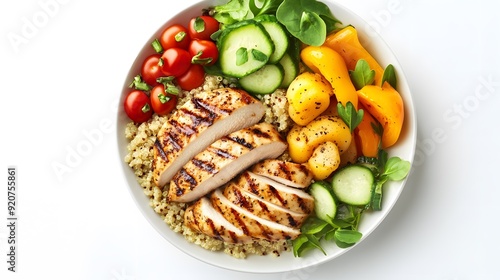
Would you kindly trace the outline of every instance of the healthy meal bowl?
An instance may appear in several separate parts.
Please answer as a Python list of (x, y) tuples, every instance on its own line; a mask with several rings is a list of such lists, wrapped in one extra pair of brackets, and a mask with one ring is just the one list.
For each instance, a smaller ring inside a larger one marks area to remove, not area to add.
[(290, 271), (322, 263), (339, 256), (366, 238), (382, 221), (395, 204), (405, 184), (413, 159), (416, 142), (416, 121), (411, 94), (403, 72), (395, 56), (385, 42), (370, 29), (367, 23), (343, 7), (328, 1), (264, 1), (263, 7), (250, 2), (206, 0), (192, 6), (170, 19), (154, 33), (137, 56), (123, 85), (117, 119), (117, 136), (120, 159), (129, 189), (140, 210), (157, 231), (176, 247), (201, 261), (232, 270), (264, 273)]

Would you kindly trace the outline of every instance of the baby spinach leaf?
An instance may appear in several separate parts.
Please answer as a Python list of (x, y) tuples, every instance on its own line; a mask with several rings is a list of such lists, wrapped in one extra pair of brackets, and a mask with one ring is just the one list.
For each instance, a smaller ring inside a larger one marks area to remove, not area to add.
[(375, 70), (371, 69), (367, 61), (363, 59), (361, 59), (356, 62), (355, 70), (353, 70), (349, 71), (350, 78), (354, 85), (357, 91), (358, 90), (362, 88), (366, 85), (370, 85), (373, 84), (375, 76)]
[[(276, 14), (278, 21), (282, 23), (290, 33), (304, 43), (304, 44), (318, 46), (324, 43), (328, 31), (332, 29), (334, 25), (338, 22), (333, 15), (326, 4), (313, 0), (284, 0), (278, 8)], [(328, 27), (324, 19), (325, 17), (328, 23)]]
[(257, 16), (262, 14), (275, 13), (280, 4), (284, 1), (282, 0), (249, 0), (249, 7), (254, 16)]

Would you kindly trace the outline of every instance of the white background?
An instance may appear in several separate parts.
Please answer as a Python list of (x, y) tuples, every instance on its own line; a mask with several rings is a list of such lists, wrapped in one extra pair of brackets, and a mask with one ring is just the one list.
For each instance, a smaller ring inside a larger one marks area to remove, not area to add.
[[(114, 125), (117, 98), (129, 68), (147, 38), (172, 15), (196, 1), (192, 0), (175, 1), (159, 0), (126, 1), (27, 0), (23, 1), (2, 1), (0, 5), (0, 36), (1, 117), (2, 121), (0, 167), (4, 182), (0, 191), (0, 279), (172, 279), (177, 275), (190, 279), (374, 279), (434, 279), (439, 280), (500, 279), (499, 243), (500, 185), (499, 181), (500, 61), (500, 35), (497, 18), (500, 7), (496, 1), (338, 0), (372, 25), (392, 48), (401, 63), (410, 84), (418, 117), (418, 141), (416, 166), (398, 202), (386, 219), (366, 240), (339, 258), (320, 266), (290, 274), (254, 275), (225, 270), (202, 263), (181, 252), (162, 238), (141, 215), (128, 191), (119, 166)], [(16, 274), (7, 271), (6, 170), (11, 164), (18, 167), (18, 261)], [(57, 176), (53, 164), (67, 164), (68, 157), (92, 132), (101, 135), (81, 158), (73, 161), (64, 174)], [(48, 13), (40, 3), (56, 3)], [(15, 45), (9, 38), (15, 35), (22, 37), (22, 41)], [(28, 23), (36, 22), (38, 26), (22, 33)]]

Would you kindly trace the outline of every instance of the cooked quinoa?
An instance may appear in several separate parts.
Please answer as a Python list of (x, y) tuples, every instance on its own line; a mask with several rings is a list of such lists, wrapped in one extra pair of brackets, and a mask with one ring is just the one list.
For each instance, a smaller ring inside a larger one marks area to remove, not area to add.
[[(128, 153), (124, 159), (133, 170), (139, 184), (150, 199), (150, 205), (163, 219), (172, 230), (182, 235), (189, 241), (211, 251), (222, 251), (236, 258), (246, 258), (249, 254), (262, 255), (273, 255), (278, 256), (283, 252), (292, 249), (289, 241), (281, 241), (271, 242), (263, 240), (248, 244), (231, 244), (210, 237), (206, 235), (192, 230), (184, 224), (184, 210), (190, 205), (186, 203), (168, 202), (167, 197), (168, 189), (161, 189), (154, 184), (152, 175), (153, 147), (158, 131), (169, 116), (159, 116), (155, 114), (149, 121), (141, 124), (131, 122), (126, 125), (125, 137), (130, 141), (127, 147)], [(258, 97), (266, 107), (265, 115), (263, 121), (273, 124), (283, 135), (290, 129), (293, 122), (288, 116), (287, 107), (286, 90), (278, 89), (275, 93)], [(221, 77), (207, 75), (204, 84), (200, 87), (189, 92), (185, 91), (179, 95), (178, 107), (190, 99), (195, 92), (207, 91), (223, 87), (235, 87), (234, 83)]]

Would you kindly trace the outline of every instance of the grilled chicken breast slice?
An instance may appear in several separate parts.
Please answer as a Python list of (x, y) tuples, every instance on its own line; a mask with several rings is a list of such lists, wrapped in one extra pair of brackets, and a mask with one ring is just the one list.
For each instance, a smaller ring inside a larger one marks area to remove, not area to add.
[(269, 159), (260, 162), (254, 165), (251, 170), (255, 174), (264, 176), (281, 183), (285, 185), (297, 188), (307, 188), (311, 184), (313, 177), (312, 173), (305, 165), (292, 162), (285, 161), (274, 159)]
[(245, 171), (239, 176), (237, 181), (241, 188), (267, 201), (286, 208), (292, 211), (300, 213), (309, 214), (313, 211), (314, 205), (314, 198), (303, 190), (287, 186), (263, 176), (258, 175), (249, 171)]
[(158, 186), (162, 187), (171, 180), (177, 171), (193, 157), (222, 136), (257, 123), (265, 113), (265, 108), (260, 102), (242, 90), (226, 88), (196, 94), (176, 111), (172, 115), (162, 127), (158, 133), (154, 148), (154, 156), (152, 165), (154, 182)]
[(207, 149), (197, 155), (192, 159), (177, 172), (170, 182), (168, 197), (169, 201), (186, 202), (191, 202), (207, 194), (216, 188), (221, 186), (233, 178), (239, 173), (262, 159), (275, 158), (282, 154), (286, 150), (287, 145), (273, 125), (266, 123), (260, 123), (250, 127), (242, 129), (225, 136), (211, 144)]
[(257, 239), (264, 239), (269, 241), (273, 241), (297, 238), (301, 233), (299, 229), (290, 227), (258, 217), (245, 209), (238, 206), (227, 199), (223, 194), (219, 188), (212, 193), (210, 198), (215, 209), (216, 209), (231, 223), (242, 230), (247, 235)]
[(223, 215), (214, 208), (211, 201), (207, 198), (203, 197), (195, 203), (188, 207), (185, 211), (184, 217), (185, 221), (184, 223), (190, 228), (195, 231), (203, 233), (216, 239), (231, 243), (244, 243), (251, 242), (254, 240), (248, 235), (244, 234), (243, 230), (237, 227), (225, 219)]
[(276, 222), (283, 225), (296, 228), (300, 228), (300, 227), (309, 215), (292, 211), (284, 207), (276, 205), (261, 198), (256, 195), (244, 190), (235, 182), (231, 182), (226, 185), (222, 191), (224, 196), (233, 203), (259, 217), (271, 221)]

